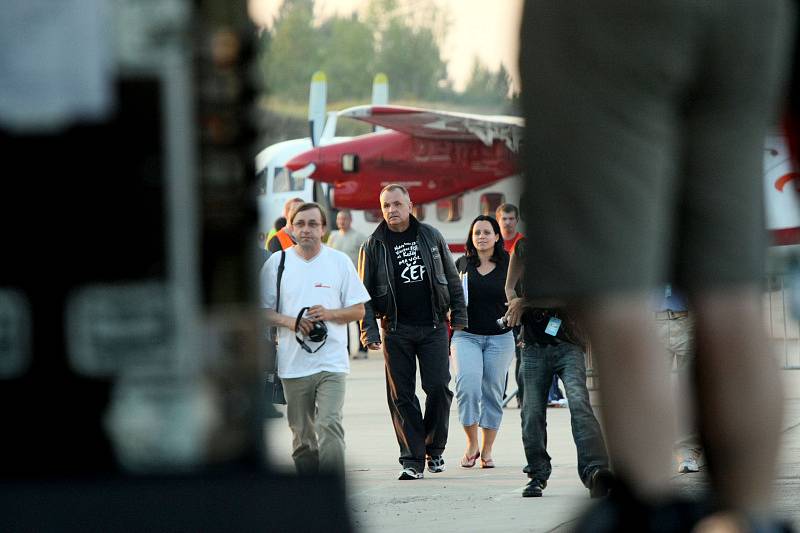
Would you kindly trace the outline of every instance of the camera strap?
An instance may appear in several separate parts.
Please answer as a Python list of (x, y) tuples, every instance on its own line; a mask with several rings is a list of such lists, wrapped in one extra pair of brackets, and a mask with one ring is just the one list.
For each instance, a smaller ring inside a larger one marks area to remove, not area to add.
[[(286, 255), (285, 250), (281, 250), (281, 257), (278, 268), (277, 275), (276, 300), (275, 310), (277, 314), (280, 312), (281, 284), (283, 273), (284, 271)], [(278, 334), (277, 330), (277, 326), (271, 326), (269, 338), (274, 342), (277, 343)]]
[(299, 328), (300, 322), (305, 312), (311, 308), (308, 307), (303, 307), (299, 312), (296, 318), (295, 325), (295, 338), (304, 350), (309, 353), (315, 353), (321, 348), (325, 345), (327, 338), (327, 333), (321, 342), (319, 346), (312, 350), (305, 342), (301, 334), (299, 334), (300, 330)]

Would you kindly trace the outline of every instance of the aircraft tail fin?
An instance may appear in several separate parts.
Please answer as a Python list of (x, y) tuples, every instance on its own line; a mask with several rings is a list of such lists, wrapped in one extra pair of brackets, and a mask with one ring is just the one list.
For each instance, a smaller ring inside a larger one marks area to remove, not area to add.
[[(379, 73), (374, 76), (372, 91), (372, 105), (387, 105), (389, 97), (388, 78), (384, 73)], [(377, 126), (373, 127), (373, 131), (380, 131), (386, 128), (384, 128)]]
[(325, 123), (327, 98), (327, 78), (323, 71), (316, 71), (312, 77), (311, 81), (309, 94), (308, 115), (311, 141), (313, 146), (317, 146), (319, 142)]

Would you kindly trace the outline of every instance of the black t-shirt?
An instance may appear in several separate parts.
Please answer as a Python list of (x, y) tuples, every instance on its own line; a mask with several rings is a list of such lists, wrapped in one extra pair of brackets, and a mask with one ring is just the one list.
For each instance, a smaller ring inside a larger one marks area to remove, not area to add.
[(477, 269), (466, 257), (461, 257), (458, 265), (460, 273), (466, 271), (468, 282), (468, 316), (469, 326), (465, 331), (478, 335), (499, 335), (511, 330), (498, 326), (496, 321), (506, 314), (506, 299), (504, 290), (508, 267), (507, 261), (500, 261), (492, 271), (484, 275), (480, 274)]
[[(522, 318), (522, 322), (523, 326), (522, 331), (523, 338), (526, 343), (533, 343), (546, 345), (555, 344), (562, 342), (570, 342), (567, 336), (567, 330), (569, 322), (565, 320), (565, 314), (562, 310), (556, 309), (534, 308), (526, 311)], [(555, 336), (545, 332), (552, 318), (562, 320)]]
[(433, 321), (431, 298), (431, 288), (429, 274), (422, 260), (417, 241), (417, 227), (411, 226), (407, 230), (400, 232), (387, 231), (387, 246), (394, 273), (395, 298), (397, 303), (398, 321), (403, 324), (420, 325), (431, 325)]

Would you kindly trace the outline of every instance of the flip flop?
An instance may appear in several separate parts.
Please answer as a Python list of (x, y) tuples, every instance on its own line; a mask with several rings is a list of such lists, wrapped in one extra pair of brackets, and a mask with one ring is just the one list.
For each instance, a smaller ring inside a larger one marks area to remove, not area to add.
[(460, 466), (466, 468), (470, 468), (474, 467), (476, 462), (480, 455), (480, 451), (478, 451), (473, 456), (469, 456), (465, 454), (462, 458), (460, 462)]
[(480, 461), (481, 463), (481, 468), (495, 468), (495, 464), (493, 459), (484, 460), (482, 457)]

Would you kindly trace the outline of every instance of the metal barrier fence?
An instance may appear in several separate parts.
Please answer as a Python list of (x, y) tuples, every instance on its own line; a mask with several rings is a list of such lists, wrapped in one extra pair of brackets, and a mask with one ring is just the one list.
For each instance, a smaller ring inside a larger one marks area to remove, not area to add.
[(783, 369), (800, 369), (800, 321), (791, 313), (791, 288), (787, 280), (787, 276), (777, 275), (769, 278), (767, 284), (764, 299), (766, 325), (771, 347), (778, 357)]

